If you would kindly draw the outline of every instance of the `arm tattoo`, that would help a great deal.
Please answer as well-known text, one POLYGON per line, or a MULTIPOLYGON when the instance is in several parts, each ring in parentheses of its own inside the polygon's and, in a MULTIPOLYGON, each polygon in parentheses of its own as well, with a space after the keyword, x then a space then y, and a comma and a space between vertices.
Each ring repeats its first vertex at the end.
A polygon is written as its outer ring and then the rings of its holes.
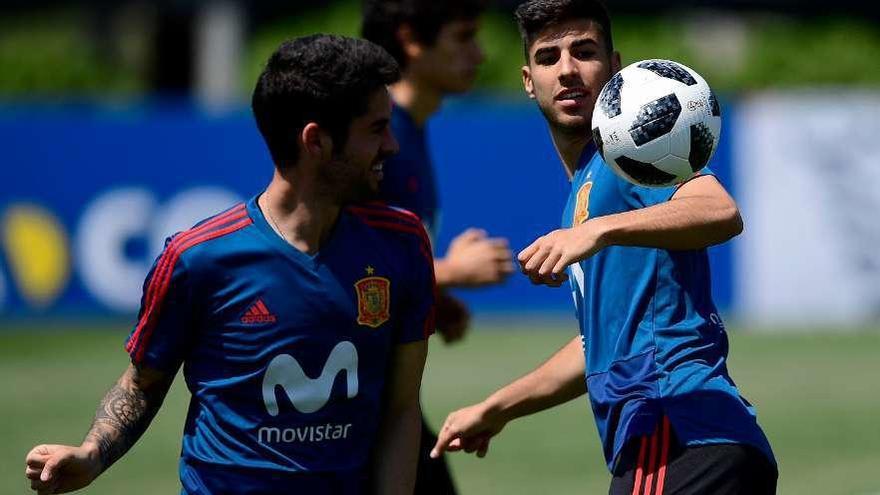
POLYGON ((130 380, 122 379, 106 394, 98 408, 91 428, 85 439, 94 442, 98 446, 102 472, 108 468, 131 448, 145 431, 160 407, 170 384, 154 385, 148 390, 144 390, 130 380))

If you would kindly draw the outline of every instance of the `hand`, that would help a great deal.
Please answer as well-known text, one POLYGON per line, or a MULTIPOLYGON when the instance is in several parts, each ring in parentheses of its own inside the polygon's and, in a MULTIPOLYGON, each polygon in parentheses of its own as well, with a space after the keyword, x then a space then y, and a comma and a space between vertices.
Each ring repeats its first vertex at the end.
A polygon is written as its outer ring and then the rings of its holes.
POLYGON ((436 303, 436 328, 447 345, 461 340, 466 335, 470 320, 470 315, 468 310, 464 303, 447 292, 443 290, 439 291, 436 303))
POLYGON ((518 258, 523 273, 527 275, 534 284, 543 284, 554 287, 560 287, 568 278, 564 271, 566 267, 576 262, 586 259, 605 247, 603 243, 600 229, 596 228, 596 224, 589 221, 572 228, 556 230, 539 238, 519 253, 518 258))
POLYGON ((506 421, 502 419, 496 414, 492 413, 489 407, 483 402, 454 412, 448 415, 438 435, 438 439, 430 454, 431 458, 439 458, 446 451, 453 452, 463 450, 468 453, 474 453, 481 458, 487 454, 491 438, 500 432, 506 426, 506 421))
POLYGON ((26 456, 26 477, 31 480, 31 488, 41 495, 70 492, 81 488, 91 483, 101 473, 101 465, 96 449, 90 449, 83 446, 77 447, 61 445, 39 445, 31 450, 26 456))
POLYGON ((484 230, 471 228, 465 231, 452 240, 444 258, 438 260, 437 273, 438 284, 442 286, 461 286, 474 287, 499 283, 514 271, 513 258, 506 239, 500 238, 489 238, 484 230))

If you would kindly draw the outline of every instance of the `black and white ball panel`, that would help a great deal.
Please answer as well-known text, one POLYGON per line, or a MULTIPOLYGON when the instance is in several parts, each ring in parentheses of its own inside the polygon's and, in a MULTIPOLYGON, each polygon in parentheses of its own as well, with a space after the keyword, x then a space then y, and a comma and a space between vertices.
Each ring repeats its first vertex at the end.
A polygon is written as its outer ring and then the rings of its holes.
POLYGON ((599 107, 608 118, 618 116, 621 112, 621 88, 623 85, 623 76, 618 72, 611 78, 604 88, 599 97, 599 107))
POLYGON ((696 79, 682 66, 674 62, 663 60, 648 60, 638 64, 637 67, 648 70, 662 77, 675 80, 689 86, 697 84, 696 79))
POLYGON ((720 106, 716 97, 714 93, 710 89, 709 96, 709 100, 711 115, 713 116, 720 117, 721 113, 720 106))
POLYGON ((594 144, 595 144, 600 155, 604 156, 604 145, 602 137, 599 128, 594 128, 592 131, 592 137, 594 144))
POLYGON ((660 170, 650 163, 642 162, 635 160, 625 156, 621 156, 614 160, 616 164, 624 174, 639 184, 656 186, 660 186, 669 184, 676 179, 676 176, 660 170))
POLYGON ((643 105, 634 119, 629 130, 635 144, 640 147, 653 140, 668 134, 673 128, 682 110, 681 104, 675 94, 670 94, 643 105))
POLYGON ((701 123, 690 126, 690 150, 688 160, 692 171, 696 172, 706 166, 714 150, 716 139, 713 133, 709 127, 701 123))

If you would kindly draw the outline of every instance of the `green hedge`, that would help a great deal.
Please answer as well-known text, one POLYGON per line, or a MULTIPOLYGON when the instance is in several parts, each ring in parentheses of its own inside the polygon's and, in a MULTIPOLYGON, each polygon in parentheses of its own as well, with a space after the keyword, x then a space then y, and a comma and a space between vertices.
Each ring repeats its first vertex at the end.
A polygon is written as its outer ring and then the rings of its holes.
MULTIPOLYGON (((835 18, 807 20, 765 15, 751 15, 733 25, 734 40, 740 39, 739 57, 732 57, 730 38, 713 27, 713 17, 696 17, 670 11, 666 16, 619 16, 615 18, 615 42, 626 63, 647 58, 666 58, 681 61, 702 73, 716 90, 730 92, 776 87, 835 85, 880 86, 880 27, 863 19, 835 18)), ((144 92, 149 85, 142 72, 122 65, 111 55, 101 55, 85 29, 86 19, 74 10, 0 18, 0 98, 95 95, 130 95, 144 92)), ((317 32, 357 35, 359 27, 360 3, 353 0, 343 0, 292 18, 284 18, 258 28, 248 42, 242 76, 243 96, 249 92, 264 62, 281 41, 294 36, 317 32)), ((491 11, 484 17, 481 38, 487 57, 477 83, 478 88, 484 90, 520 91, 521 87, 519 68, 523 62, 520 41, 511 16, 505 12, 491 11)))

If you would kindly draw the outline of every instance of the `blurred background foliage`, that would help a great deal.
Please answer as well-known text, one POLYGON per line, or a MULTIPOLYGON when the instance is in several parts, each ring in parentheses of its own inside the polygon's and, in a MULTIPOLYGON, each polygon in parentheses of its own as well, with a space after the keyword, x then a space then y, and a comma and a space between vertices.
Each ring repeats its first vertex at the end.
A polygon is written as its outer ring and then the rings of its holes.
MULTIPOLYGON (((745 13, 700 9, 668 9, 657 15, 613 14, 615 42, 626 63, 647 58, 672 58, 698 69, 718 91, 731 92, 780 87, 829 85, 872 86, 880 85, 880 26, 869 18, 853 16, 813 16, 801 17, 751 10, 745 13)), ((139 96, 151 90, 151 68, 156 55, 151 49, 151 31, 142 12, 116 14, 111 22, 101 22, 107 13, 70 5, 37 12, 17 11, 0 18, 0 96, 41 98, 63 95, 103 97, 117 95, 139 96)), ((359 29, 360 5, 358 1, 344 0, 300 11, 296 15, 272 16, 248 24, 241 64, 241 94, 244 99, 268 55, 286 38, 322 31, 357 36, 359 29)), ((492 7, 483 18, 482 41, 487 56, 477 85, 482 92, 520 90, 519 67, 522 63, 522 49, 510 8, 492 7)))

